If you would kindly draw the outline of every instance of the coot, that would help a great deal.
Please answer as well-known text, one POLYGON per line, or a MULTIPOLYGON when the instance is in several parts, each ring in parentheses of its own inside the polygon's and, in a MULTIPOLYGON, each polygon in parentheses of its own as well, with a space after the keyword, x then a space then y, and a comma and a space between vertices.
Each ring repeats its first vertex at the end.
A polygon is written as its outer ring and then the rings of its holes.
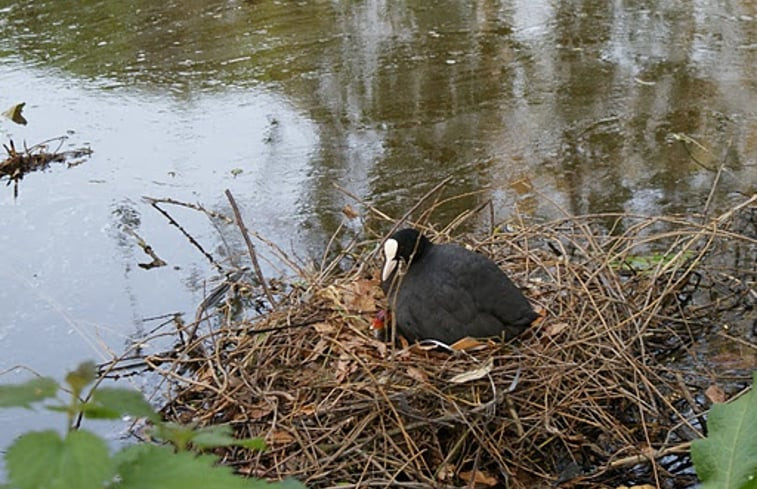
POLYGON ((537 316, 521 292, 495 263, 482 255, 453 244, 436 245, 416 230, 407 228, 396 232, 384 244, 385 262, 382 273, 382 287, 388 298, 389 304, 395 315, 398 332, 410 341, 433 339, 449 344, 467 336, 478 338, 491 337, 512 338, 526 329, 537 316), (404 274, 398 274, 398 264, 401 259, 406 265, 404 274))

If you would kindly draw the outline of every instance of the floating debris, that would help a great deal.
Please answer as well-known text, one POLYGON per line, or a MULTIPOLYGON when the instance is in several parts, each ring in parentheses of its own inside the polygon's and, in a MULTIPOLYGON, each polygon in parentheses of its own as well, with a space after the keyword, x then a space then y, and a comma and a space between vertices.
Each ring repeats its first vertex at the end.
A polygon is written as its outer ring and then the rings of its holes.
POLYGON ((0 182, 4 178, 8 179, 7 185, 14 184, 14 198, 18 197, 18 183, 29 173, 46 169, 52 163, 67 163, 69 168, 83 163, 86 157, 91 156, 92 150, 87 147, 64 151, 59 151, 67 137, 63 136, 48 140, 27 148, 26 145, 22 151, 17 150, 13 141, 9 140, 9 145, 2 144, 8 156, 0 164, 0 182), (58 142, 58 147, 53 151, 49 151, 49 144, 58 142))
POLYGON ((28 121, 22 116, 23 109, 26 104, 22 102, 11 107, 2 114, 4 116, 17 124, 22 125, 27 125, 28 121))

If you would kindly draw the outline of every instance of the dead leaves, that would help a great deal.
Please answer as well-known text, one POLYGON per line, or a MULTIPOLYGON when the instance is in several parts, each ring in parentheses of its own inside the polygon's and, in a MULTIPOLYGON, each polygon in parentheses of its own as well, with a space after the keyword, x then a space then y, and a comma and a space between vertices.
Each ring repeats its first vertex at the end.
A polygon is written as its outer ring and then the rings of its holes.
POLYGON ((407 368, 406 372, 409 377, 421 383, 425 384, 429 382, 428 374, 424 371, 418 368, 411 366, 407 368))
POLYGON ((320 298, 330 303, 332 308, 344 315, 365 315, 366 323, 370 327, 372 316, 379 308, 379 302, 383 294, 380 289, 378 279, 359 278, 348 282, 333 284, 321 290, 318 294, 320 298))
POLYGON ((250 406, 245 408, 245 420, 257 420, 265 418, 273 412, 273 407, 271 403, 266 401, 262 401, 250 406))
POLYGON ((386 356, 386 344, 373 338, 369 335, 361 336, 350 328, 343 326, 337 317, 332 321, 323 321, 313 324, 312 328, 318 333, 319 339, 304 358, 303 363, 328 361, 333 362, 333 373, 335 381, 340 384, 348 380, 360 367, 360 358, 367 359, 373 357, 382 358, 386 356), (336 361, 333 360, 336 355, 336 361))
POLYGON ((335 333, 336 329, 334 325, 330 323, 326 322, 317 322, 311 326, 321 335, 329 335, 335 333))
POLYGON ((568 323, 564 322, 558 322, 554 323, 549 323, 543 330, 544 336, 549 337, 555 337, 559 336, 562 332, 568 328, 568 323))
POLYGON ((456 351, 471 351, 486 348, 490 344, 470 337, 465 337, 452 344, 450 348, 456 351))
MULTIPOLYGON (((378 279, 357 278, 346 282, 335 283, 319 291, 317 296, 328 303, 330 309, 334 310, 338 317, 334 317, 335 322, 327 321, 313 325, 319 334, 332 336, 338 333, 333 323, 349 317, 361 316, 364 321, 365 327, 364 332, 372 330, 377 311, 380 309, 380 302, 384 296, 380 288, 378 279)), ((360 324, 355 321, 349 321, 354 325, 360 324)), ((385 352, 385 346, 380 349, 385 352)), ((358 335, 357 330, 352 333, 358 335)), ((377 346, 380 342, 373 345, 377 346)))
POLYGON ((711 384, 705 391, 705 394, 709 400, 713 403, 724 403, 726 400, 726 395, 722 388, 715 384, 711 384))
MULTIPOLYGON (((467 487, 476 487, 480 488, 497 486, 500 482, 497 478, 486 472, 481 470, 476 470, 472 471, 462 471, 456 474, 460 481, 464 482, 467 487)), ((443 482, 454 482, 456 471, 456 467, 450 463, 441 468, 436 479, 443 482)))
POLYGON ((450 383, 460 384, 480 379, 487 376, 491 371, 493 367, 493 359, 489 358, 487 362, 479 368, 466 372, 456 375, 449 380, 450 383))
POLYGON ((459 474, 459 478, 469 484, 472 482, 475 486, 479 486, 492 487, 498 485, 499 481, 494 477, 480 470, 475 471, 461 472, 459 474))
POLYGON ((336 382, 341 384, 348 378, 350 374, 354 373, 358 368, 357 362, 353 361, 353 358, 349 354, 343 353, 337 361, 335 367, 335 376, 336 382))
POLYGON ((371 279, 357 279, 343 287, 340 291, 340 302, 344 305, 347 310, 359 313, 370 313, 374 312, 378 309, 377 303, 380 292, 378 281, 371 279))
POLYGON ((361 216, 360 215, 360 214, 352 208, 349 204, 345 204, 342 210, 343 215, 349 219, 355 219, 361 216))
POLYGON ((295 438, 292 434, 285 430, 281 429, 277 429, 269 433, 265 438, 266 444, 270 447, 276 448, 284 446, 289 444, 293 442, 295 438))

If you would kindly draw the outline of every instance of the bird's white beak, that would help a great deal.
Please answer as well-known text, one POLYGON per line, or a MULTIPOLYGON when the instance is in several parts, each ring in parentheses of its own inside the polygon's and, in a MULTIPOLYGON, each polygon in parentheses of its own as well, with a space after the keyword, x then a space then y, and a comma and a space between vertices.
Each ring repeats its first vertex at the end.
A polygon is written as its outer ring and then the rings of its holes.
POLYGON ((394 239, 388 239, 384 244, 384 253, 385 261, 382 273, 382 282, 386 282, 397 267, 397 258, 398 242, 394 239))

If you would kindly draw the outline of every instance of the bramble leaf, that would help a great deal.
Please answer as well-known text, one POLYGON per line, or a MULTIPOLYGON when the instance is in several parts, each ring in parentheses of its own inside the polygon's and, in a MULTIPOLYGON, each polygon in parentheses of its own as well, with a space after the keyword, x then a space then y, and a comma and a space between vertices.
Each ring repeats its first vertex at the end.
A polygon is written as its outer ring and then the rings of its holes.
POLYGON ((702 484, 700 489, 757 489, 757 394, 754 390, 754 386, 757 381, 757 369, 753 374, 752 390, 737 400, 723 404, 715 404, 711 407, 708 421, 709 434, 707 438, 694 441, 691 448, 691 453, 696 472, 702 484))
POLYGON ((30 408, 32 403, 41 401, 48 398, 54 397, 59 387, 58 383, 53 378, 43 378, 32 379, 22 384, 12 385, 4 385, 0 386, 0 407, 21 407, 30 408))
POLYGON ((306 489, 306 486, 298 480, 290 478, 288 478, 274 484, 269 484, 269 487, 274 487, 277 489, 306 489))
POLYGON ((64 440, 53 430, 27 433, 18 438, 8 450, 5 456, 10 486, 19 489, 66 489, 70 488, 85 489, 101 489, 113 476, 113 465, 109 456, 107 444, 96 435, 85 431, 71 431, 64 440))
POLYGON ((266 447, 265 441, 261 438, 243 439, 235 439, 232 435, 232 428, 228 425, 215 425, 194 430, 194 435, 191 440, 192 444, 200 448, 210 448, 228 446, 243 446, 247 448, 259 450, 264 450, 266 447))
POLYGON ((160 422, 160 417, 140 392, 121 388, 101 387, 95 390, 90 401, 81 407, 86 417, 90 418, 111 419, 117 419, 124 415, 130 415, 138 417, 144 417, 154 422, 160 422))
POLYGON ((172 489, 206 489, 213 488, 236 489, 270 489, 281 487, 292 489, 303 486, 293 486, 289 481, 285 487, 276 483, 272 484, 260 480, 246 479, 234 474, 230 467, 217 465, 217 457, 209 455, 197 456, 189 452, 176 452, 165 446, 142 444, 125 448, 116 455, 122 480, 116 487, 120 489, 142 489, 149 488, 172 489))
POLYGON ((79 393, 81 393, 85 387, 95 380, 96 376, 96 367, 94 362, 88 361, 89 362, 84 362, 77 366, 76 370, 70 372, 66 375, 65 380, 71 387, 74 392, 74 395, 78 397, 79 393))

